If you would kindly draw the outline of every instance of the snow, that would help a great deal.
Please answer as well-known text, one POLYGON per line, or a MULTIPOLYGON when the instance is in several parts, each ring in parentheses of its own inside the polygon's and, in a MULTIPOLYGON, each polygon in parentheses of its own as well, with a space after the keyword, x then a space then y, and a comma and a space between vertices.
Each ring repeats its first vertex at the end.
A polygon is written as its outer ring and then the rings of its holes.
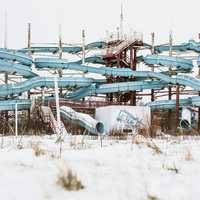
POLYGON ((151 196, 158 199, 167 200, 199 199, 200 192, 198 187, 198 183, 200 178, 200 159, 199 155, 200 147, 200 137, 158 139, 152 140, 161 150, 163 154, 157 154, 145 144, 132 144, 131 139, 120 141, 108 139, 104 138, 102 148, 99 141, 88 137, 74 136, 65 138, 63 145, 62 158, 57 158, 59 147, 55 142, 56 137, 52 136, 36 137, 22 137, 21 142, 23 147, 21 150, 16 148, 17 142, 15 138, 9 137, 1 138, 1 143, 0 158, 0 197, 4 200, 42 200, 46 199, 55 200, 64 200, 68 199, 73 200, 108 200, 128 200, 133 199, 137 200, 146 199, 151 196), (59 167, 63 165, 63 163, 73 170, 81 181, 85 188, 79 191, 67 191, 57 184, 57 179, 59 171, 59 167), (34 152, 30 145, 34 143, 39 143, 45 154, 40 156, 35 156, 34 152), (185 159, 188 151, 192 154, 191 159, 185 159), (170 169, 177 168, 178 172, 170 169))

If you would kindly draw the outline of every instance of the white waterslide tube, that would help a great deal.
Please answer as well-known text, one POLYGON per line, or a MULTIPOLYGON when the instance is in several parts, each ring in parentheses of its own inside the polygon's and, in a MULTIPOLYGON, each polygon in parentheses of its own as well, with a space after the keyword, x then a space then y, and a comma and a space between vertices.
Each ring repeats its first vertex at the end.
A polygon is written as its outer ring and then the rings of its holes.
POLYGON ((77 112, 71 108, 66 106, 61 106, 60 108, 61 116, 66 120, 71 123, 76 124, 84 128, 90 132, 90 133, 95 134, 103 134, 104 132, 104 125, 103 123, 96 120, 89 115, 87 114, 77 112))

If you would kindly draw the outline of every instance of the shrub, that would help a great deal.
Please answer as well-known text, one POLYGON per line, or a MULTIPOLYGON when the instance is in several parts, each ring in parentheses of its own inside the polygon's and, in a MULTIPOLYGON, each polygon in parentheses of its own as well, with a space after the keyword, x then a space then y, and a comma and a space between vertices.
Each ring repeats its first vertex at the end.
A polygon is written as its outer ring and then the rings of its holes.
POLYGON ((75 191, 83 189, 84 187, 82 183, 78 178, 77 175, 74 174, 70 168, 69 170, 66 166, 66 164, 62 165, 62 166, 59 171, 58 177, 57 184, 61 186, 66 190, 71 191, 75 191))

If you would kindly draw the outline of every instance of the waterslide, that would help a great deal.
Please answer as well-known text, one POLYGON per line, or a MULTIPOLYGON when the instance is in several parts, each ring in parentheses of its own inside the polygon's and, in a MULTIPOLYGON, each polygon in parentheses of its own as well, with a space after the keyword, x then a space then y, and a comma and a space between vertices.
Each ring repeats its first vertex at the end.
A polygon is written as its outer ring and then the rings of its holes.
POLYGON ((28 110, 31 106, 32 103, 31 100, 27 99, 18 99, 16 100, 6 100, 0 101, 0 111, 10 111, 15 110, 16 106, 17 103, 17 110, 28 110))
MULTIPOLYGON (((0 71, 20 75, 29 80, 13 85, 5 85, 0 87, 0 96, 4 97, 10 95, 16 95, 38 87, 43 87, 54 88, 54 77, 41 77, 32 72, 31 65, 35 64, 36 69, 65 69, 81 71, 85 73, 93 73, 100 74, 104 76, 114 76, 143 78, 147 80, 140 81, 113 83, 107 84, 105 79, 103 80, 98 80, 89 78, 71 77, 67 77, 57 78, 59 87, 64 87, 77 88, 77 90, 73 93, 66 95, 66 98, 76 100, 91 95, 140 90, 149 89, 161 89, 170 85, 175 85, 177 84, 190 87, 197 91, 200 91, 200 80, 189 76, 178 75, 176 76, 170 76, 164 73, 147 71, 133 71, 127 68, 121 68, 97 67, 85 65, 81 65, 81 61, 73 62, 69 62, 63 59, 41 58, 36 59, 33 61, 31 57, 25 54, 29 49, 23 49, 19 51, 0 49, 0 71), (157 79, 152 81, 151 78, 157 79)), ((141 58, 145 64, 152 65, 166 66, 174 68, 174 67, 179 71, 183 70, 185 72, 191 71, 193 67, 192 60, 181 58, 158 55, 149 55, 141 58)), ((6 101, 0 101, 0 110, 10 110, 14 109, 14 105, 18 102, 19 109, 28 109, 30 104, 30 100, 8 100, 6 101)), ((181 45, 176 45, 171 48, 174 50, 181 50, 179 51, 193 50, 200 53, 200 44, 194 41, 190 41, 181 45)), ((149 105, 153 108, 172 108, 176 103, 172 100, 171 101, 155 102, 149 105)), ((32 52, 50 52, 54 53, 58 51, 58 47, 33 47, 32 52)), ((180 105, 190 105, 199 106, 200 98, 192 98, 180 100, 180 105)), ((83 48, 80 46, 63 46, 63 52, 74 53, 80 52, 83 48)), ((86 57, 86 62, 90 62, 104 64, 104 62, 101 56, 86 57)), ((101 48, 105 47, 107 43, 101 42, 87 44, 86 49, 101 48)), ((169 46, 156 46, 155 49, 157 52, 161 52, 169 50, 169 46)), ((200 59, 196 62, 200 67, 200 59)))
POLYGON ((26 54, 18 52, 18 51, 6 49, 1 48, 0 51, 0 59, 7 60, 16 61, 24 65, 31 66, 33 62, 31 57, 26 54))
MULTIPOLYGON (((65 69, 76 70, 85 72, 96 73, 104 75, 121 76, 132 76, 132 70, 127 68, 116 68, 118 69, 107 67, 100 67, 96 68, 91 66, 83 65, 80 64, 81 61, 73 62, 67 62, 69 61, 64 59, 46 58, 37 58, 34 63, 37 69, 65 69), (130 74, 128 75, 124 75, 125 72, 130 74), (122 72, 119 71, 122 70, 122 72)), ((155 65, 166 66, 170 67, 175 68, 178 70, 191 71, 193 67, 193 65, 192 60, 182 58, 174 57, 159 55, 149 55, 142 57, 143 62, 148 65, 155 65)), ((85 58, 87 62, 98 63, 102 60, 102 65, 103 63, 103 59, 99 56, 92 56, 92 57, 85 58)))
MULTIPOLYGON (((76 62, 68 62, 67 60, 57 59, 41 58, 35 59, 35 64, 36 68, 47 68, 56 69, 58 68, 63 69, 67 69, 81 71, 85 73, 89 72, 90 73, 95 73, 100 74, 106 76, 111 76, 115 77, 117 76, 126 77, 149 78, 154 78, 158 79, 163 82, 161 84, 161 89, 164 85, 167 86, 167 84, 188 86, 192 88, 197 91, 200 91, 200 80, 192 77, 183 75, 179 75, 172 77, 163 73, 158 72, 146 71, 134 71, 128 68, 119 68, 99 67, 95 67, 84 65, 77 64, 76 62)), ((155 85, 155 88, 158 88, 156 83, 153 80, 152 83, 143 81, 135 81, 133 82, 129 82, 97 85, 96 89, 94 84, 92 88, 88 86, 88 90, 94 91, 89 93, 107 93, 120 92, 137 90, 150 89, 154 89, 152 85, 155 85), (146 86, 147 83, 147 88, 146 86)), ((180 66, 191 69, 193 66, 192 61, 180 58, 173 58, 166 56, 166 61, 164 56, 148 56, 149 63, 154 64, 158 64, 162 63, 164 65, 176 66, 180 66)), ((87 90, 85 87, 79 94, 84 92, 87 97, 87 90)))
MULTIPOLYGON (((160 100, 162 101, 158 101, 147 103, 146 105, 150 106, 152 110, 157 109, 174 109, 176 106, 176 100, 160 100)), ((193 97, 186 98, 184 99, 180 99, 179 101, 179 105, 180 107, 189 106, 200 107, 200 98, 199 96, 195 96, 193 97)))
MULTIPOLYGON (((26 81, 18 83, 13 85, 13 84, 2 85, 0 88, 0 96, 4 97, 5 96, 19 94, 30 90, 38 87, 42 88, 40 87, 54 88, 55 78, 53 77, 34 77, 34 78, 26 80, 26 81)), ((77 88, 86 87, 95 82, 98 83, 102 83, 106 81, 104 80, 100 80, 89 78, 82 78, 78 77, 74 78, 68 77, 63 77, 61 78, 57 78, 59 88, 60 87, 66 88, 68 87, 72 87, 77 88)))
MULTIPOLYGON (((193 51, 199 53, 200 53, 200 42, 197 42, 193 40, 189 40, 187 43, 183 43, 179 45, 173 45, 172 48, 173 51, 193 51)), ((165 51, 169 51, 170 50, 170 46, 168 45, 157 45, 159 46, 155 46, 155 50, 157 53, 161 53, 165 51)))
MULTIPOLYGON (((31 51, 33 53, 56 53, 60 50, 58 46, 35 46, 33 47, 29 48, 31 49, 26 48, 18 50, 18 52, 27 53, 29 51, 31 51)), ((72 45, 68 44, 70 45, 63 45, 62 48, 62 52, 74 54, 78 53, 82 51, 82 46, 80 45, 72 45)), ((85 45, 85 50, 96 49, 101 49, 106 47, 107 45, 107 43, 102 41, 97 41, 99 42, 88 43, 90 44, 85 45)))
POLYGON ((8 62, 4 60, 0 60, 0 72, 2 73, 7 72, 7 73, 16 75, 21 76, 25 78, 31 78, 37 76, 37 74, 33 72, 31 68, 28 66, 20 64, 13 62, 8 62))
POLYGON ((90 133, 95 134, 103 134, 104 132, 104 127, 103 123, 96 120, 89 115, 87 114, 77 112, 71 108, 66 106, 61 106, 60 109, 61 116, 66 120, 71 123, 76 124, 77 124, 82 127, 89 131, 90 133))

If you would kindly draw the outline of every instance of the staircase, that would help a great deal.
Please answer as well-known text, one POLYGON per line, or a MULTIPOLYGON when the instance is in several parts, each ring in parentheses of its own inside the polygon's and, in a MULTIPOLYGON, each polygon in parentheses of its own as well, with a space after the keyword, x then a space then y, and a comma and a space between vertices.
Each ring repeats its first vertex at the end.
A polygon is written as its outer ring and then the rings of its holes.
POLYGON ((67 132, 63 123, 62 122, 61 120, 61 127, 59 127, 58 123, 55 118, 50 107, 46 106, 41 106, 40 111, 40 113, 44 123, 49 124, 51 128, 55 134, 67 134, 67 132))

